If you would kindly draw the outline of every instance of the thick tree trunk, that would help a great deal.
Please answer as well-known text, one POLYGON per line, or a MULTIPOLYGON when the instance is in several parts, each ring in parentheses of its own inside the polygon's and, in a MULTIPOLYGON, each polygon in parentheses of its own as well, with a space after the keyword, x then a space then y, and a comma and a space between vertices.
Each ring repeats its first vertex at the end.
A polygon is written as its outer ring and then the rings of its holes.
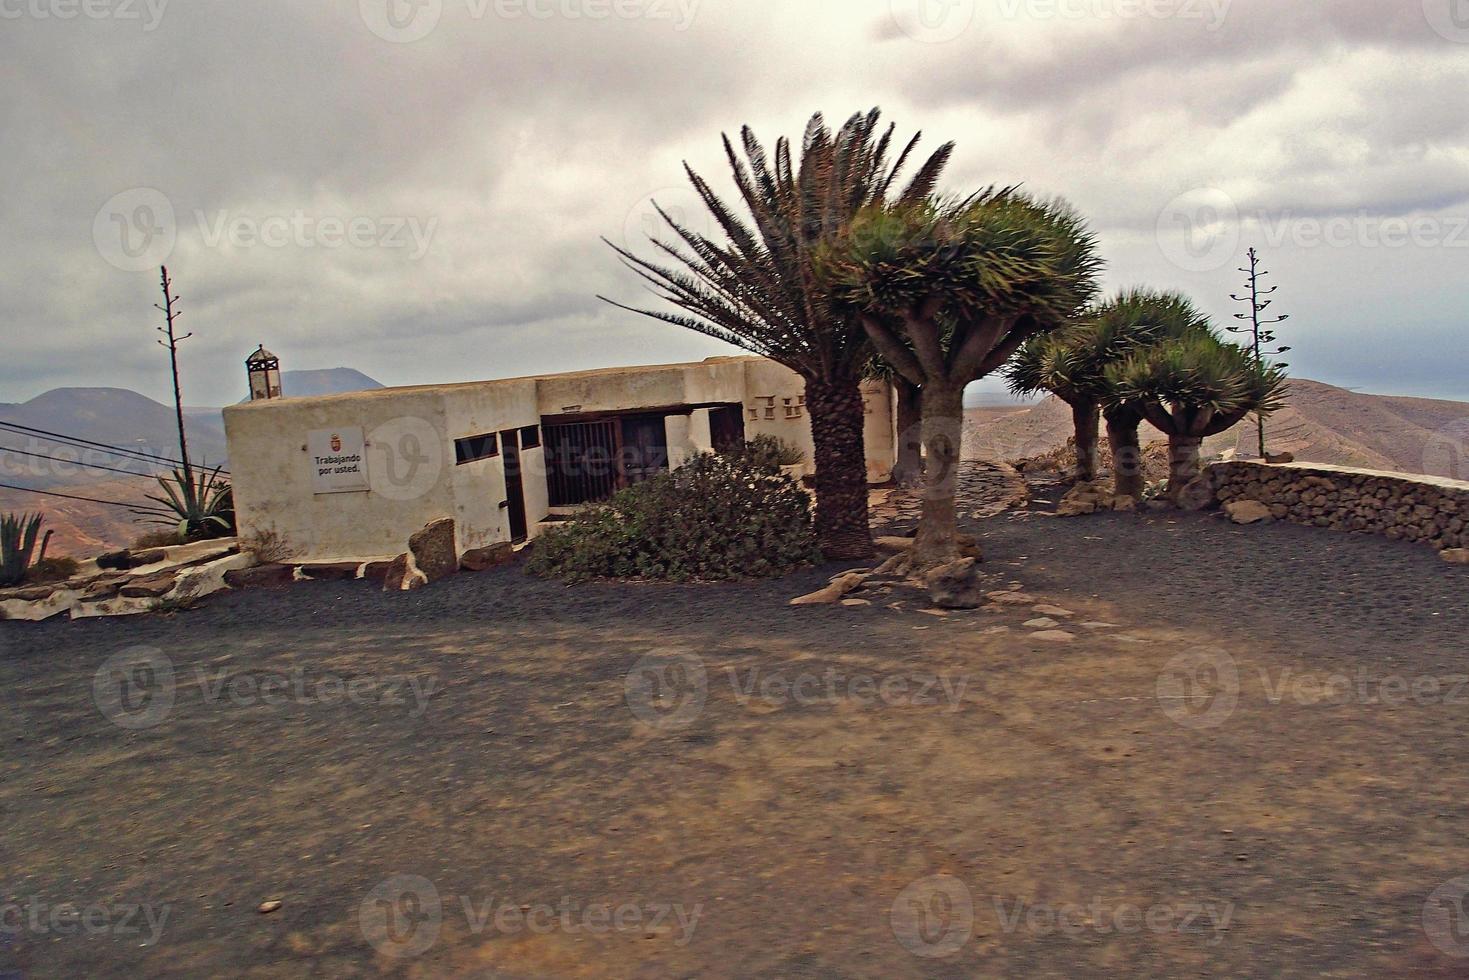
POLYGON ((923 418, 922 429, 926 458, 921 525, 912 551, 915 567, 925 567, 959 558, 956 503, 962 431, 964 385, 960 384, 929 383, 923 386, 921 392, 923 418))
POLYGON ((816 512, 814 529, 826 560, 857 560, 871 557, 874 551, 868 517, 868 488, 863 433, 865 412, 858 380, 854 378, 829 384, 808 379, 806 385, 807 407, 810 413, 814 448, 816 512))
POLYGON ((1075 462, 1073 472, 1074 479, 1079 482, 1090 482, 1097 479, 1099 431, 1099 410, 1096 402, 1086 402, 1071 405, 1072 410, 1075 439, 1075 462))
POLYGON ((922 421, 921 388, 900 377, 894 377, 894 385, 896 396, 896 429, 897 433, 896 462, 893 472, 893 479, 898 485, 911 486, 919 484, 923 476, 922 431, 922 421))
POLYGON ((1119 496, 1128 495, 1140 500, 1145 490, 1145 481, 1139 435, 1140 422, 1135 418, 1121 418, 1109 417, 1107 421, 1108 440, 1113 459, 1114 479, 1114 493, 1119 496))
POLYGON ((1170 476, 1166 492, 1168 498, 1176 504, 1180 501, 1187 486, 1202 475, 1201 452, 1202 439, 1198 437, 1170 436, 1169 441, 1170 465, 1170 476))

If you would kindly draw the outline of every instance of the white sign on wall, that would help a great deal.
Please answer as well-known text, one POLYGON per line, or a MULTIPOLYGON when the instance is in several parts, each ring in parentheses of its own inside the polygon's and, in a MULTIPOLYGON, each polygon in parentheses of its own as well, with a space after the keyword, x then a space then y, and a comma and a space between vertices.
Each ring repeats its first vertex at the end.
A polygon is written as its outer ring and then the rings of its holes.
POLYGON ((370 487, 366 463, 364 434, 360 427, 346 427, 337 429, 313 430, 308 433, 307 448, 308 461, 312 471, 314 494, 321 494, 368 491, 370 487))

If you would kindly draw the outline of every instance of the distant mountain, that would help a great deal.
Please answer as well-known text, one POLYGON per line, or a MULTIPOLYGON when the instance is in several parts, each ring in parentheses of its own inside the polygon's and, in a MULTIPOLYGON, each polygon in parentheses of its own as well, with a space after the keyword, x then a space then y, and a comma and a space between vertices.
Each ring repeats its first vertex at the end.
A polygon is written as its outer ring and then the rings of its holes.
MULTIPOLYGON (((0 427, 0 481, 38 488, 85 483, 120 475, 75 466, 82 461, 147 474, 155 468, 97 449, 82 448, 63 439, 38 433, 45 432, 169 459, 179 456, 175 410, 136 392, 117 388, 63 388, 51 390, 24 403, 0 407, 0 421, 40 431, 34 434, 0 427), (60 456, 65 462, 39 457, 60 456)), ((185 413, 191 459, 217 465, 225 460, 225 437, 216 411, 205 414, 185 413)))
MULTIPOLYGON (((1469 480, 1469 403, 1360 393, 1305 379, 1293 379, 1285 408, 1267 420, 1267 442, 1272 451, 1293 453, 1298 460, 1469 480)), ((1029 408, 973 410, 966 414, 965 455, 1012 460, 1040 455, 1064 445, 1073 432, 1069 407, 1053 396, 1029 408)), ((1253 421, 1206 441, 1205 452, 1216 454, 1232 447, 1249 451, 1255 440, 1253 421)), ((1165 437, 1145 423, 1141 429, 1144 442, 1161 440, 1165 437)))
POLYGON ((381 383, 359 371, 349 368, 340 367, 331 369, 309 370, 291 370, 281 372, 283 397, 309 397, 378 389, 385 387, 381 383))

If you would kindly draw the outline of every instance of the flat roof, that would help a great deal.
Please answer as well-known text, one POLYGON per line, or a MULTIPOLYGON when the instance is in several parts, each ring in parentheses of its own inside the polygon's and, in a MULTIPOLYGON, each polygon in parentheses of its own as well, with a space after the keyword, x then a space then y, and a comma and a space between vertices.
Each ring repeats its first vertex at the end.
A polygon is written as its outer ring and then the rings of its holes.
POLYGON ((298 405, 305 402, 335 402, 378 399, 404 393, 436 391, 450 391, 489 385, 512 384, 535 381, 617 376, 680 369, 685 370, 712 365, 767 360, 756 355, 712 356, 700 361, 601 368, 576 371, 462 382, 383 387, 365 390, 322 395, 284 397, 245 402, 226 407, 226 411, 276 407, 285 404, 298 405))

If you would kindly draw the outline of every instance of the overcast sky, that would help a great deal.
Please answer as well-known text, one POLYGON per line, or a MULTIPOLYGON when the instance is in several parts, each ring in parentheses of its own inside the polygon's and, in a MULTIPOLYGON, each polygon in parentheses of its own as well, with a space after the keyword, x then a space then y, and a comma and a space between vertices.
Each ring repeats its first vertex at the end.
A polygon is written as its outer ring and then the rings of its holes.
POLYGON ((901 130, 959 143, 946 188, 960 192, 998 181, 1068 197, 1092 219, 1108 263, 1107 287, 1140 284, 1183 289, 1225 321, 1246 245, 1258 244, 1275 275, 1295 374, 1368 390, 1467 398, 1469 271, 1469 0, 503 0, 0 0, 0 247, 1 401, 20 401, 57 386, 113 385, 167 399, 166 358, 153 343, 158 262, 167 261, 183 300, 185 396, 190 405, 225 404, 244 395, 243 357, 262 341, 290 368, 355 367, 388 384, 430 383, 703 357, 728 351, 718 343, 599 304, 597 292, 635 300, 641 288, 598 238, 643 242, 653 196, 671 207, 693 207, 679 170, 683 159, 725 184, 718 134, 749 122, 771 143, 820 109, 834 122, 877 104, 901 130))

